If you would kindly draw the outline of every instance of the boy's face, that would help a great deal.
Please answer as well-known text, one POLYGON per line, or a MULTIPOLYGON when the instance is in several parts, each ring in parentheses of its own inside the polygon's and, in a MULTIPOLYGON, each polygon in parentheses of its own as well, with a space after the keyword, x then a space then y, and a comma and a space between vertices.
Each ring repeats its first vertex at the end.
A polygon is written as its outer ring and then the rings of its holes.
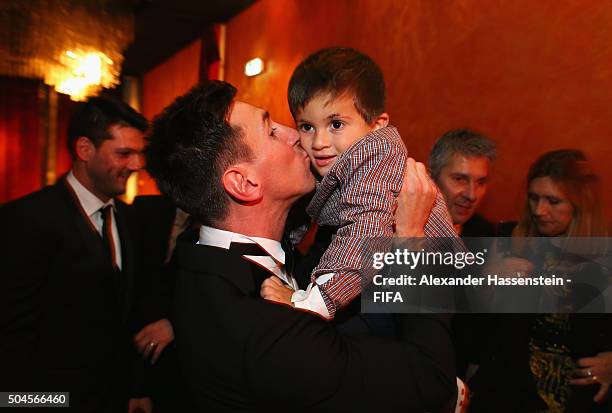
POLYGON ((303 109, 298 111, 295 119, 300 136, 301 144, 308 154, 315 169, 321 176, 325 176, 340 155, 346 151, 350 146, 374 129, 385 126, 388 121, 387 115, 383 114, 370 125, 364 120, 357 110, 350 93, 333 99, 329 93, 324 93, 317 95, 308 102, 303 109), (380 122, 381 117, 385 120, 380 122))

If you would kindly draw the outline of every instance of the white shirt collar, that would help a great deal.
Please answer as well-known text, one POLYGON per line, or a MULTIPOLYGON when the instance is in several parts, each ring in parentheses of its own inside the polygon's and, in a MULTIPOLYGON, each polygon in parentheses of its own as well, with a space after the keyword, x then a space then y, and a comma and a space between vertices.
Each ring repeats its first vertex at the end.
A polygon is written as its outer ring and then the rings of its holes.
POLYGON ((281 246, 281 242, 272 239, 257 237, 251 237, 241 234, 229 231, 227 231, 203 225, 200 229, 199 238, 199 244, 229 249, 232 242, 257 244, 265 251, 276 261, 281 264, 285 264, 285 253, 281 246))
POLYGON ((83 209, 87 216, 91 216, 97 212, 103 207, 107 205, 112 205, 114 210, 115 206, 114 199, 112 198, 106 203, 101 200, 78 181, 71 169, 66 178, 67 181, 74 191, 83 209))

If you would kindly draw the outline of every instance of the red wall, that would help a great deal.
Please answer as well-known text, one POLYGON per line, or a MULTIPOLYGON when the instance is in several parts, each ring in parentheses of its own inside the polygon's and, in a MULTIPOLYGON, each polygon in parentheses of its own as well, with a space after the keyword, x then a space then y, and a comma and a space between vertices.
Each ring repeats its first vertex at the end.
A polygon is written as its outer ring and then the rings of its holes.
MULTIPOLYGON (((45 94, 48 89, 40 80, 1 76, 0 81, 0 204, 8 202, 40 189, 47 183, 44 173, 48 142, 44 125, 50 115, 46 113, 48 109, 45 94)), ((66 144, 69 121, 78 105, 66 95, 57 93, 57 113, 55 159, 55 175, 57 180, 70 169, 71 163, 70 157, 66 144)))
POLYGON ((43 142, 41 142, 41 105, 38 98, 40 83, 34 80, 18 78, 0 77, 0 204, 19 198, 42 187, 43 142))
MULTIPOLYGON (((608 144, 612 127, 612 2, 587 0, 568 2, 549 0, 522 2, 498 0, 484 3, 480 0, 436 1, 423 0, 261 0, 227 23, 226 80, 236 85, 243 100, 268 108, 277 119, 292 123, 286 102, 286 88, 293 68, 307 55, 320 48, 335 45, 352 46, 367 53, 382 66, 388 86, 388 111, 394 124, 398 126, 412 156, 421 161, 425 160, 434 140, 445 131, 460 127, 470 127, 487 134, 498 143, 499 156, 489 193, 481 210, 491 219, 513 219, 520 206, 526 172, 531 162, 544 151, 566 147, 582 148, 597 165, 607 190, 612 180, 612 145, 608 144), (243 73, 244 62, 254 57, 264 58, 266 73, 254 78, 246 78, 243 73)), ((603 191, 608 213, 612 217, 612 193, 603 191)))

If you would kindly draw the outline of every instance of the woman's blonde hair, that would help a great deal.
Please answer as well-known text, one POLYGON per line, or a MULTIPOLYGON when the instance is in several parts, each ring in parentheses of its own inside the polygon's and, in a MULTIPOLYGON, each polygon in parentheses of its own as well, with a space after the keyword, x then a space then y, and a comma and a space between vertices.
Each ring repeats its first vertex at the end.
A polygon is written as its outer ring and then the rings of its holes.
MULTIPOLYGON (((598 176, 593 172, 587 159, 582 151, 574 149, 564 149, 549 152, 539 157, 530 168, 527 178, 527 187, 535 178, 549 177, 562 191, 574 208, 573 216, 565 235, 572 237, 606 237, 609 233, 600 202, 599 181, 598 176)), ((519 223, 513 232, 513 236, 540 236, 530 211, 528 199, 526 199, 519 223)))

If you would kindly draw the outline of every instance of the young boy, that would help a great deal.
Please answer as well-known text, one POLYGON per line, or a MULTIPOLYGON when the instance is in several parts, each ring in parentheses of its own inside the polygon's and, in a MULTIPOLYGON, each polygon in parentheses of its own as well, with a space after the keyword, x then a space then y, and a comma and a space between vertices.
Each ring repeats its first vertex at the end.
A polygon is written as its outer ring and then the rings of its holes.
MULTIPOLYGON (((336 234, 311 276, 312 282, 306 291, 300 290, 292 294, 291 302, 295 307, 313 311, 329 319, 361 293, 363 281, 367 282, 375 274, 370 260, 374 252, 391 250, 396 200, 403 182, 407 151, 395 127, 388 126, 389 117, 385 110, 385 86, 381 70, 369 57, 353 49, 334 47, 318 51, 302 62, 295 70, 290 80, 288 94, 289 106, 300 134, 301 144, 310 157, 313 167, 322 178, 307 209, 308 214, 320 225, 339 227, 336 234)), ((426 237, 456 237, 443 197, 439 193, 424 230, 426 237)))

